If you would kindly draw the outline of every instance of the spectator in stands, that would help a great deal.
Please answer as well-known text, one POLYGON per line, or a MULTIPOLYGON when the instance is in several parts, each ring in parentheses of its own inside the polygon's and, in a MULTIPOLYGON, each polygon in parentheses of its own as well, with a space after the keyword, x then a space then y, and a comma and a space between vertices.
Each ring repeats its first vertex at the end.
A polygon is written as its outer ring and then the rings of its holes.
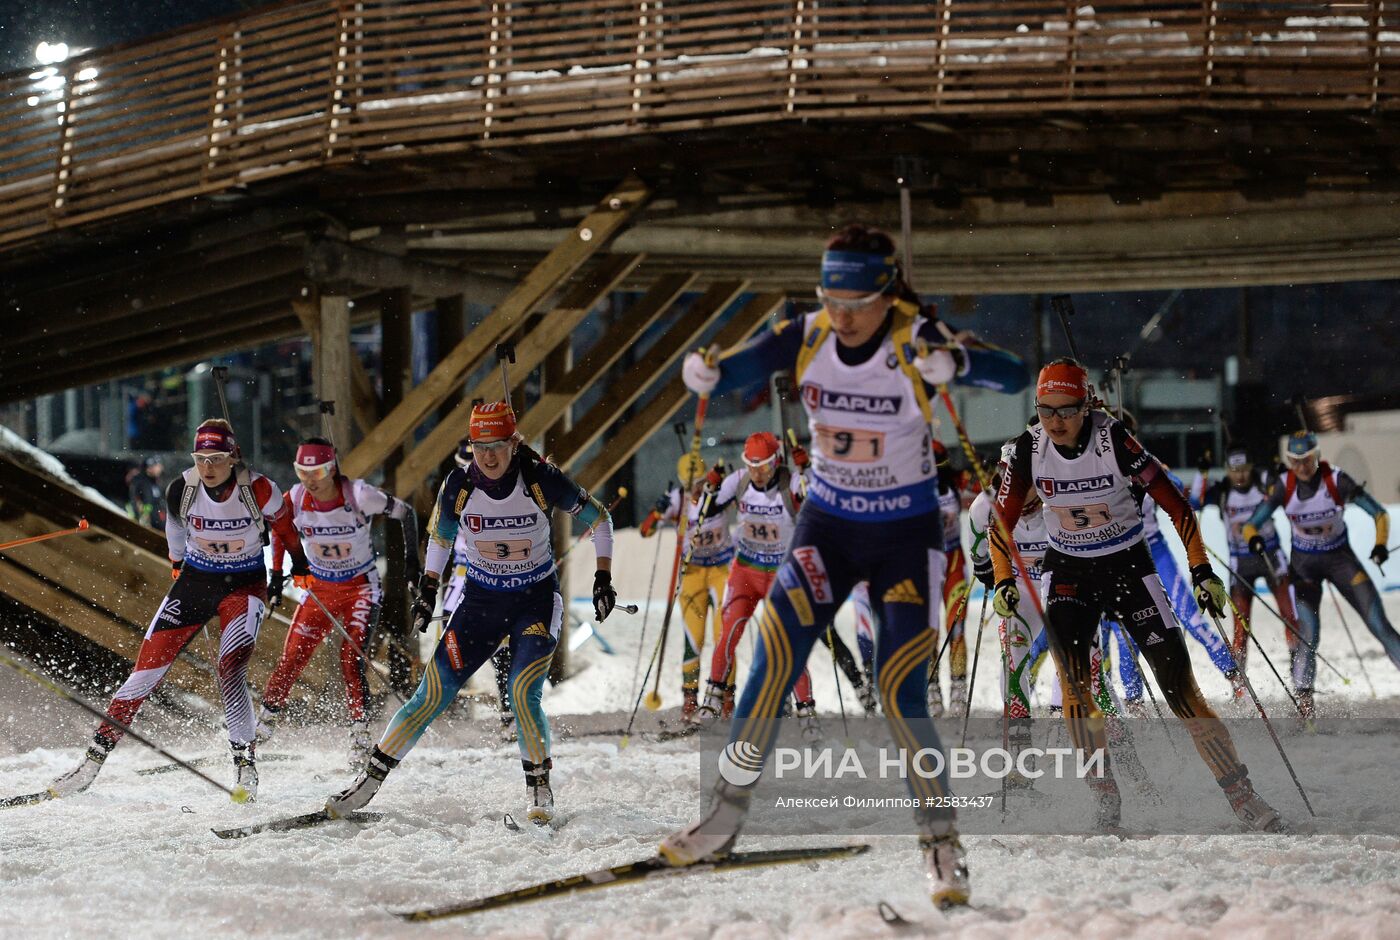
POLYGON ((129 482, 128 513, 142 525, 164 532, 166 513, 164 505, 164 491, 161 481, 163 466, 161 458, 154 456, 146 458, 142 469, 133 474, 129 482))

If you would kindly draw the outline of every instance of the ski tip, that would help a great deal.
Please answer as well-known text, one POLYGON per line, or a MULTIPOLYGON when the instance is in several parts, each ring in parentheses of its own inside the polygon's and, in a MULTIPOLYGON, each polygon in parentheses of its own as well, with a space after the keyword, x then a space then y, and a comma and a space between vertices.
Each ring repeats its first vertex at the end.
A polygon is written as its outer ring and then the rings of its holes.
POLYGON ((914 926, 899 914, 888 902, 882 900, 877 903, 877 910, 883 922, 891 926, 904 927, 914 926))

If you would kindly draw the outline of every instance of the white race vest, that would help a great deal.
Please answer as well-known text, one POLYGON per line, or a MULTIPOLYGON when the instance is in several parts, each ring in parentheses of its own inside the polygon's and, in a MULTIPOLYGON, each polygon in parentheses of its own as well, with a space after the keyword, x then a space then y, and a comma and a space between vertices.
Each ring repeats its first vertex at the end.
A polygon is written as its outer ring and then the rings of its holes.
MULTIPOLYGON (((776 568, 782 561, 794 529, 795 518, 787 509, 792 497, 784 493, 782 486, 774 485, 766 491, 760 490, 749 482, 746 486, 747 470, 738 470, 726 477, 717 494, 717 499, 724 501, 737 495, 737 524, 734 538, 740 560, 759 567, 776 568)), ((795 493, 798 479, 794 474, 789 481, 789 491, 795 493)))
POLYGON ((957 488, 951 487, 947 491, 939 493, 938 499, 942 521, 944 544, 944 552, 952 552, 958 550, 961 546, 961 498, 957 488))
MULTIPOLYGON (((1251 554, 1242 531, 1244 525, 1267 497, 1257 485, 1251 484, 1250 488, 1242 494, 1232 486, 1227 487, 1227 494, 1222 507, 1227 530, 1227 539, 1231 554, 1238 557, 1245 557, 1251 554)), ((1258 527, 1258 533, 1265 540, 1267 553, 1271 554, 1279 548, 1279 540, 1273 520, 1269 519, 1258 527)))
POLYGON ((329 510, 315 509, 315 502, 303 484, 295 484, 289 494, 294 524, 298 531, 313 575, 322 581, 341 582, 351 580, 373 569, 375 561, 370 515, 384 512, 388 503, 387 496, 380 490, 359 479, 349 481, 355 505, 346 504, 329 510))
MULTIPOLYGON (((196 491, 186 514, 186 545, 185 564, 201 570, 225 573, 251 571, 263 568, 263 545, 259 528, 234 487, 223 502, 215 501, 201 482, 194 482, 196 491)), ((257 473, 250 473, 250 488, 256 493, 253 483, 263 479, 270 490, 270 496, 261 507, 264 517, 269 517, 280 509, 283 497, 275 483, 257 473)))
POLYGON ((1043 426, 1038 424, 1031 428, 1031 480, 1043 503, 1042 515, 1049 544, 1064 554, 1079 557, 1094 557, 1112 554, 1143 540, 1144 528, 1138 504, 1130 488, 1130 482, 1120 472, 1110 436, 1111 417, 1099 411, 1091 411, 1086 420, 1091 422, 1089 444, 1081 455, 1072 459, 1062 456, 1050 440, 1043 426))
POLYGON ((729 564, 735 553, 728 522, 727 512, 712 516, 702 523, 699 519, 699 501, 692 500, 681 490, 672 490, 669 517, 678 518, 680 501, 684 500, 687 517, 685 539, 693 548, 689 564, 693 566, 706 567, 729 564))
MULTIPOLYGON (((875 354, 857 367, 841 363, 837 351, 838 338, 828 333, 802 373, 800 391, 809 420, 812 438, 808 499, 826 513, 857 521, 881 521, 912 517, 933 512, 938 508, 934 460, 928 426, 907 374, 901 369, 891 338, 887 336, 875 354)), ((804 334, 811 330, 812 313, 804 320, 804 334)), ((915 318, 916 333, 924 318, 915 318)))
POLYGON ((549 578, 555 570, 549 519, 526 491, 522 477, 518 474, 514 487, 504 499, 493 500, 479 488, 473 489, 458 519, 459 525, 455 546, 457 562, 465 565, 468 580, 488 589, 505 591, 519 589, 549 578))
MULTIPOLYGON (((1343 516, 1344 508, 1333 499, 1324 479, 1319 475, 1315 478, 1317 485, 1315 494, 1305 499, 1300 496, 1302 480, 1283 508, 1292 527, 1292 551, 1321 552, 1333 550, 1347 543, 1347 531, 1343 516)), ((1334 484, 1339 486, 1339 471, 1332 467, 1331 471, 1334 484)))
MULTIPOLYGON (((1044 522, 1041 511, 1037 510, 1023 515, 1011 531, 1017 550, 1027 566, 1029 578, 1038 583, 1041 577, 1043 561, 1048 545, 1044 522)), ((979 532, 989 532, 996 523, 992 519, 993 501, 983 492, 978 494, 969 511, 970 523, 975 534, 979 532)), ((974 538, 973 563, 988 559, 987 540, 974 538)), ((1019 579, 1020 571, 1014 555, 1011 559, 1012 576, 1019 579)))

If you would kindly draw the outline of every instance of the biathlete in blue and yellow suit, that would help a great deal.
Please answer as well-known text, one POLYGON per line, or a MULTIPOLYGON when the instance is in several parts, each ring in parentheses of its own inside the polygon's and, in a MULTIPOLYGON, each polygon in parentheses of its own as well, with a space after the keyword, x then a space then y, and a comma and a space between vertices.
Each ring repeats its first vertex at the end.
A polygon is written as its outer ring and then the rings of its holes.
MULTIPOLYGON (((807 496, 759 620, 756 654, 733 719, 730 743, 757 746, 765 760, 775 741, 780 705, 802 671, 819 631, 830 622, 857 582, 868 580, 870 599, 880 604, 876 642, 876 683, 890 727, 907 760, 921 748, 942 749, 925 700, 927 671, 940 616, 944 553, 930 425, 932 385, 956 381, 1014 393, 1026 384, 1025 366, 1011 354, 958 342, 922 309, 900 272, 892 239, 880 230, 850 224, 830 241, 822 260, 820 311, 778 324, 771 332, 721 357, 715 366, 696 353, 686 358, 682 376, 692 392, 721 394, 757 385, 775 371, 792 369, 809 417, 812 444, 807 496), (940 345, 923 358, 915 353, 919 339, 940 345)), ((745 820, 751 789, 724 780, 723 771, 706 816, 662 841, 659 852, 673 865, 686 865, 729 850, 745 820)), ((916 814, 932 896, 937 904, 967 903, 967 876, 952 809, 920 809, 916 814)), ((945 773, 932 780, 905 768, 910 790, 924 805, 949 792, 945 773)))
POLYGON ((508 637, 513 652, 509 695, 518 731, 518 742, 527 784, 527 818, 541 825, 553 818, 549 725, 541 707, 543 686, 560 632, 563 611, 550 536, 550 511, 561 508, 591 528, 597 560, 593 597, 596 618, 603 621, 617 604, 611 582, 612 527, 607 510, 578 485, 523 444, 516 430, 515 415, 504 402, 476 405, 469 421, 474 454, 469 465, 451 470, 441 485, 430 525, 425 570, 412 611, 419 630, 424 632, 432 617, 439 581, 461 528, 469 534, 462 545, 467 572, 462 598, 453 612, 415 694, 391 719, 360 778, 326 804, 331 815, 343 815, 367 804, 391 769, 397 766, 435 718, 446 710, 467 680, 508 637))

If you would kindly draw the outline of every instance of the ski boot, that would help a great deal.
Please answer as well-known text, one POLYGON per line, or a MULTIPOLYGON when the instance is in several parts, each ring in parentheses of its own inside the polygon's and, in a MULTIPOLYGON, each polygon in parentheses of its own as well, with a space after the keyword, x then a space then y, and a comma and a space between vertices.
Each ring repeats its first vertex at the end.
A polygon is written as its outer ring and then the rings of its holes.
POLYGON ((713 680, 708 680, 706 694, 704 702, 698 709, 689 716, 683 718, 686 724, 702 728, 707 727, 719 719, 724 706, 725 690, 724 684, 713 680))
POLYGON ((671 866, 682 867, 725 855, 733 846, 747 813, 751 794, 748 789, 735 786, 721 779, 716 784, 709 809, 700 819, 663 839, 658 848, 659 855, 671 866))
POLYGON ((805 743, 809 745, 815 745, 821 742, 825 736, 815 712, 815 703, 811 701, 798 703, 796 712, 802 737, 805 743))
POLYGON ((1242 766, 1233 781, 1225 780, 1219 781, 1232 809, 1240 820, 1253 830, 1261 832, 1284 834, 1290 834, 1294 831, 1278 812, 1274 809, 1255 792, 1247 775, 1247 769, 1242 766))
POLYGON ((537 826, 546 826, 554 819, 555 813, 553 796, 549 778, 553 758, 546 758, 541 764, 535 764, 527 760, 522 760, 526 781, 526 818, 537 826))
POLYGON ((368 725, 367 721, 362 720, 351 723, 349 736, 348 757, 349 769, 354 773, 358 773, 363 770, 374 747, 374 742, 368 730, 368 725))
POLYGON ((1299 708, 1299 719, 1306 725, 1311 724, 1315 718, 1315 711, 1314 694, 1312 688, 1300 689, 1295 690, 1299 708))
POLYGON ((94 743, 87 751, 82 762, 74 769, 55 779, 47 789, 51 798, 64 798, 84 791, 94 782, 110 752, 110 748, 103 747, 101 743, 94 743))
POLYGON ((874 715, 879 707, 873 684, 873 678, 871 674, 867 673, 865 678, 855 690, 860 704, 867 716, 874 715))
POLYGON ((231 742, 230 746, 236 777, 231 797, 235 803, 251 803, 256 802, 258 786, 258 775, 256 767, 255 743, 239 744, 231 742))
POLYGON ((919 847, 922 853, 932 902, 940 911, 967 905, 970 899, 970 887, 965 853, 952 818, 937 819, 930 816, 916 814, 920 830, 919 847))
POLYGON ((351 786, 328 799, 324 810, 333 818, 341 818, 367 805, 377 792, 389 772, 400 762, 375 747, 370 755, 363 771, 351 786))
POLYGON ((940 683, 936 677, 931 677, 928 685, 927 696, 928 712, 931 718, 939 718, 944 716, 944 703, 940 683))
POLYGON ((255 736, 255 743, 260 744, 266 743, 273 737, 279 717, 280 709, 263 704, 259 709, 256 721, 255 736))
POLYGON ((1121 795, 1116 781, 1106 768, 1104 776, 1086 778, 1096 801, 1094 828, 1100 832, 1111 832, 1121 828, 1121 795))
POLYGON ((1027 791, 1033 788, 1034 778, 1022 773, 1021 766, 1026 764, 1026 770, 1032 772, 1036 769, 1034 759, 1022 759, 1022 753, 1032 748, 1033 743, 1032 734, 1033 724, 1031 716, 1008 719, 1008 748, 1011 760, 1011 769, 1007 777, 1007 786, 1009 790, 1027 791))
POLYGON ((691 722, 699 707, 698 700, 698 690, 693 688, 683 688, 683 701, 681 715, 682 722, 687 723, 691 722))
POLYGON ((950 681, 949 700, 949 714, 953 717, 964 717, 969 709, 967 680, 962 677, 952 677, 950 681))
POLYGON ((1244 705, 1247 701, 1247 692, 1240 669, 1236 668, 1226 673, 1226 678, 1231 682, 1233 700, 1236 705, 1244 705))

